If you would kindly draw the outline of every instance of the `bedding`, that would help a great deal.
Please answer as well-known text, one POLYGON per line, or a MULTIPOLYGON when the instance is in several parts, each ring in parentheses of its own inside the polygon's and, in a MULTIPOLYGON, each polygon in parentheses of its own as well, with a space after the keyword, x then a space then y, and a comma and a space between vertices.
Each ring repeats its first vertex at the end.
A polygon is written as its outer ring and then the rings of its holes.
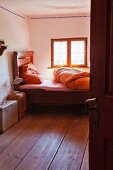
POLYGON ((79 70, 66 68, 58 68, 60 69, 56 69, 53 73, 54 77, 54 81, 57 82, 63 83, 64 85, 70 89, 89 89, 89 78, 90 74, 88 72, 84 72, 79 70))
POLYGON ((81 77, 83 78, 79 78, 73 81, 69 81, 65 83, 65 86, 69 88, 70 89, 76 90, 74 89, 78 90, 76 89, 85 90, 83 89, 88 90, 89 88, 89 84, 90 78, 88 77, 81 77))
POLYGON ((58 68, 53 71, 53 75, 54 81, 59 83, 60 82, 61 82, 60 78, 62 73, 66 72, 67 74, 78 73, 81 71, 77 70, 67 67, 66 68, 64 67, 61 68, 58 68))

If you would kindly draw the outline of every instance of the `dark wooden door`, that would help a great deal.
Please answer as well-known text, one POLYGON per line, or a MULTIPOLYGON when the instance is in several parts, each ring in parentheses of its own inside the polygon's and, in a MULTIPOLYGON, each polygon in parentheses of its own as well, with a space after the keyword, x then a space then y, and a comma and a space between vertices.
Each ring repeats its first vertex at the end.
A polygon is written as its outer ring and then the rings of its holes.
POLYGON ((89 164, 90 170, 113 170, 113 0, 92 0, 91 3, 91 98, 95 98, 98 100, 96 101, 90 101, 89 103, 90 107, 89 114, 90 125, 89 142, 89 164), (99 120, 100 121, 96 122, 98 118, 99 120), (97 113, 98 111, 98 115, 97 117, 97 113))

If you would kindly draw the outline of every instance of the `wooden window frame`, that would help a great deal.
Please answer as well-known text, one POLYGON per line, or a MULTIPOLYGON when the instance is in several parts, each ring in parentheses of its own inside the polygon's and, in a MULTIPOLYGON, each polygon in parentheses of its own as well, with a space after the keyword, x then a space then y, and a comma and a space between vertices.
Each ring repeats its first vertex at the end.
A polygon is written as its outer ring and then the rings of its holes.
POLYGON ((77 38, 65 38, 55 39, 51 39, 51 68, 64 67, 87 67, 87 37, 81 37, 77 38), (82 41, 80 40, 84 41, 85 44, 84 49, 85 47, 84 52, 84 64, 80 64, 72 65, 71 62, 71 41, 82 41), (65 65, 54 65, 54 42, 55 42, 59 41, 57 42, 63 41, 67 41, 67 64, 65 65))

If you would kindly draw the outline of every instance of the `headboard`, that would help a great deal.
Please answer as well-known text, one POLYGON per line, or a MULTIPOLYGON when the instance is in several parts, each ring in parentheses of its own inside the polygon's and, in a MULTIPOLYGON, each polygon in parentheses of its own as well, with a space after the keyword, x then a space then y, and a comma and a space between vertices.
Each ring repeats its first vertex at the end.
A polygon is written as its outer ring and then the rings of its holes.
POLYGON ((14 51, 13 54, 13 65, 14 79, 17 75, 19 78, 20 74, 19 76, 19 70, 22 65, 32 62, 30 63, 33 63, 33 56, 34 52, 33 51, 29 51, 21 52, 14 51))
MULTIPOLYGON (((30 62, 33 63, 33 59, 34 51, 30 51, 20 52, 14 51, 13 54, 13 76, 14 80, 16 76, 19 77, 20 77, 20 69, 22 65, 30 63, 30 62)), ((19 86, 20 85, 15 85, 14 88, 16 90, 18 90, 19 86)))

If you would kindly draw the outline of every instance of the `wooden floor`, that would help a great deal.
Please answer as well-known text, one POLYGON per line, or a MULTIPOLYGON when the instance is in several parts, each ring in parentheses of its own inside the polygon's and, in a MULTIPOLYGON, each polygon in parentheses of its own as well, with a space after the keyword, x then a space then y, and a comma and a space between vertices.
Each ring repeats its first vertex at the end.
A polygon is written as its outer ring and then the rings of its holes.
POLYGON ((15 170, 13 169, 20 170, 88 170, 88 116, 83 114, 71 113, 66 113, 64 112, 60 113, 54 112, 56 113, 50 113, 48 112, 39 114, 39 110, 36 114, 28 115, 1 135, 0 136, 0 170, 15 170))

